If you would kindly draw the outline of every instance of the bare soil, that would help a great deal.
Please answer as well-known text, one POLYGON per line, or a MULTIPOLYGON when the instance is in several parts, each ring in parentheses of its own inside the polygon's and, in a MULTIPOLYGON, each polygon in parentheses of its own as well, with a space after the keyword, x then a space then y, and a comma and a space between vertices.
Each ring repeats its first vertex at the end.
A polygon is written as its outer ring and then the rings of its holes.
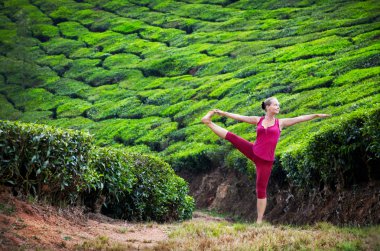
POLYGON ((148 249, 154 246, 156 242, 161 241, 166 239, 169 226, 152 223, 147 224, 135 223, 112 219, 100 214, 84 214, 82 208, 72 208, 60 209, 52 206, 37 204, 32 204, 14 197, 3 187, 3 191, 0 194, 0 203, 2 206, 0 213, 0 250, 12 250, 16 249, 27 250, 33 250, 37 248, 51 250, 72 250, 81 246, 84 242, 94 240, 100 237, 106 237, 112 243, 123 243, 131 250, 137 250, 148 249))
MULTIPOLYGON (((15 197, 11 193, 6 187, 0 187, 0 250, 95 250, 102 249, 96 243, 105 240, 108 244, 114 246, 113 250, 153 250, 157 244, 168 239, 168 233, 175 228, 180 226, 180 223, 159 224, 155 222, 146 222, 142 223, 130 222, 110 218, 100 214, 84 213, 83 208, 74 207, 62 209, 52 206, 35 203, 31 203, 15 197)), ((192 221, 221 221, 226 219, 211 216, 201 212, 194 212, 192 221)))

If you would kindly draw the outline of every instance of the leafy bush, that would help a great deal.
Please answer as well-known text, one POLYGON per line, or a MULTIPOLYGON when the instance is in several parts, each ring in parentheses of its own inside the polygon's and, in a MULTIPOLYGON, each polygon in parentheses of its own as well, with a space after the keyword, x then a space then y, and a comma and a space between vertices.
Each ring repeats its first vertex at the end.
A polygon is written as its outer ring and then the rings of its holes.
POLYGON ((60 31, 64 37, 77 40, 79 37, 87 35, 87 34, 89 31, 79 23, 70 21, 71 22, 62 22, 58 24, 60 31))
POLYGON ((40 58, 36 61, 37 63, 51 67, 53 70, 57 72, 57 74, 63 74, 71 65, 72 61, 71 59, 67 59, 63 54, 59 55, 55 55, 47 56, 40 58))
POLYGON ((64 95, 72 97, 84 97, 85 93, 88 91, 90 91, 91 87, 79 81, 73 79, 65 78, 61 78, 57 81, 52 83, 50 83, 43 85, 43 87, 57 95, 64 95))
POLYGON ((89 166, 91 167, 92 173, 88 173, 85 179, 88 183, 91 189, 91 195, 96 197, 96 198, 102 195, 107 197, 106 204, 118 203, 124 194, 132 192, 132 188, 137 181, 132 171, 133 163, 124 152, 110 148, 96 148, 92 150, 89 156, 89 166))
MULTIPOLYGON (((118 191, 122 190, 123 192, 119 193, 117 199, 107 200, 104 210, 106 214, 130 220, 153 220, 161 222, 172 220, 182 220, 190 218, 194 207, 194 200, 188 195, 188 190, 187 183, 181 178, 177 176, 168 164, 155 157, 144 155, 120 152, 116 150, 105 150, 108 154, 100 154, 96 162, 98 163, 97 170, 108 170, 104 174, 103 180, 108 181, 109 187, 105 187, 106 196, 110 194, 112 199, 115 195, 112 190, 118 191), (120 167, 120 163, 127 163, 130 165, 129 174, 133 179, 123 181, 115 180, 115 173, 121 177, 125 177, 125 166, 120 167), (114 154, 117 154, 119 161, 115 162, 114 154), (112 157, 112 159, 107 161, 107 157, 112 157), (118 187, 122 186, 123 190, 118 187)), ((94 153, 94 156, 100 153, 94 153)))
POLYGON ((380 115, 380 110, 376 108, 372 109, 355 112, 343 120, 331 126, 326 126, 311 139, 308 143, 303 145, 299 150, 282 154, 281 159, 281 164, 287 173, 288 177, 293 184, 305 187, 311 186, 318 187, 324 186, 336 189, 342 189, 358 183, 372 181, 380 178, 380 172, 378 168, 380 162, 379 149, 379 124, 376 122, 380 115))
POLYGON ((71 40, 72 39, 58 38, 53 38, 46 42, 42 43, 42 47, 46 52, 48 54, 52 55, 56 55, 63 54, 68 57, 72 51, 80 48, 85 46, 85 44, 79 41, 71 40))
POLYGON ((172 166, 175 171, 179 171, 183 169, 191 170, 196 172, 217 166, 223 158, 222 152, 221 148, 214 145, 195 142, 183 142, 179 141, 171 145, 162 152, 161 151, 161 156, 172 166))
POLYGON ((0 94, 0 105, 2 108, 0 111, 0 119, 3 119, 16 120, 20 118, 22 114, 22 112, 14 108, 12 104, 7 100, 5 96, 0 94))
POLYGON ((21 93, 12 93, 8 94, 9 98, 14 102, 16 108, 21 109, 25 111, 38 110, 38 109, 43 110, 48 110, 54 108, 58 104, 62 103, 64 100, 64 98, 58 98, 54 97, 54 95, 42 88, 37 88, 33 89, 28 89, 20 94, 21 93))
POLYGON ((33 36, 39 39, 43 42, 44 42, 52 38, 57 37, 59 36, 59 32, 57 28, 57 27, 51 25, 41 24, 37 24, 33 26, 32 27, 32 32, 33 36))
POLYGON ((63 104, 57 107, 56 113, 57 118, 68 117, 72 117, 81 116, 85 111, 91 107, 92 107, 91 103, 88 102, 80 99, 70 99, 63 104))
POLYGON ((356 69, 349 72, 343 75, 338 77, 334 82, 334 85, 341 85, 347 83, 353 83, 361 81, 364 79, 374 76, 380 76, 380 66, 376 67, 374 67, 362 69, 356 69))
POLYGON ((134 220, 155 220, 160 222, 172 220, 182 220, 190 218, 194 209, 194 200, 188 194, 187 183, 181 178, 177 176, 169 165, 156 157, 151 157, 147 155, 135 154, 112 148, 101 148, 93 146, 93 139, 90 134, 79 131, 58 129, 50 126, 6 121, 0 121, 0 143, 1 147, 0 156, 0 183, 10 185, 23 194, 48 199, 51 203, 60 205, 75 204, 79 205, 84 201, 86 205, 91 206, 104 196, 105 198, 103 211, 107 214, 119 218, 134 220))
POLYGON ((91 135, 78 131, 64 130, 41 125, 16 122, 0 121, 1 163, 1 183, 11 184, 25 194, 31 194, 34 196, 43 196, 49 198, 51 202, 60 203, 75 203, 79 196, 78 189, 85 184, 84 175, 88 169, 87 162, 88 154, 91 147, 91 135))

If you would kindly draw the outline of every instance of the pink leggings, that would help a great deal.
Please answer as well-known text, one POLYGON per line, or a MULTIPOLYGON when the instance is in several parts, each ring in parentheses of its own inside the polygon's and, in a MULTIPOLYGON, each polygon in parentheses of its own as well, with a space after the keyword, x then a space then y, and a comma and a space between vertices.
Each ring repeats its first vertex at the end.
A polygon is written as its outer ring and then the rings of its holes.
POLYGON ((231 132, 227 132, 225 139, 229 141, 241 152, 247 157, 255 163, 256 167, 256 188, 257 198, 262 199, 266 198, 266 190, 271 172, 273 163, 273 161, 267 161, 260 158, 253 153, 253 143, 250 142, 238 136, 231 132))

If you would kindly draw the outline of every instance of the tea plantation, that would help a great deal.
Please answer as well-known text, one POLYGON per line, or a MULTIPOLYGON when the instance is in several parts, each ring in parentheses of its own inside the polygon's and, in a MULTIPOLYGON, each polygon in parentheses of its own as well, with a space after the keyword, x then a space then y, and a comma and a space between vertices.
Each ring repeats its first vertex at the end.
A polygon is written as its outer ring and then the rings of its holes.
MULTIPOLYGON (((227 142, 219 138, 199 121, 209 110, 215 108, 244 115, 264 115, 259 105, 267 97, 276 96, 281 104, 280 118, 316 113, 331 113, 333 117, 323 120, 315 120, 284 129, 277 149, 274 173, 297 185, 306 186, 330 185, 340 187, 380 179, 379 163, 380 159, 380 40, 380 6, 378 1, 357 1, 291 0, 279 1, 185 0, 179 1, 135 0, 4 0, 0 2, 0 119, 42 124, 85 131, 94 135, 94 143, 99 146, 110 146, 134 152, 154 155, 166 161, 177 171, 184 169, 198 170, 223 165, 252 174, 255 167, 227 142)), ((252 142, 255 138, 255 126, 215 116, 215 122, 252 142)))

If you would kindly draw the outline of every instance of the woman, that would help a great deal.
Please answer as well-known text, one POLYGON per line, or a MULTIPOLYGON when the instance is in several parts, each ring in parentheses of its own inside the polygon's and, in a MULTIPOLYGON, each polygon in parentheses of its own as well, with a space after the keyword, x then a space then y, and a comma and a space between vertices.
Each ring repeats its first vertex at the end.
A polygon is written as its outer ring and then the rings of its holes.
POLYGON ((256 185, 257 207, 257 223, 262 223, 262 221, 267 202, 266 191, 274 160, 276 146, 282 130, 284 127, 288 127, 298 123, 308 121, 317 118, 324 118, 332 115, 326 114, 317 114, 305 115, 291 118, 278 119, 274 117, 280 112, 280 105, 278 101, 275 97, 271 97, 262 102, 262 107, 265 111, 265 116, 261 117, 257 116, 244 116, 226 112, 216 109, 211 110, 202 118, 202 122, 208 126, 215 133, 220 137, 229 141, 241 152, 255 163, 256 167, 256 185), (211 121, 211 118, 215 113, 221 116, 225 116, 237 120, 257 125, 256 131, 257 133, 256 141, 252 143, 217 125, 211 121))

